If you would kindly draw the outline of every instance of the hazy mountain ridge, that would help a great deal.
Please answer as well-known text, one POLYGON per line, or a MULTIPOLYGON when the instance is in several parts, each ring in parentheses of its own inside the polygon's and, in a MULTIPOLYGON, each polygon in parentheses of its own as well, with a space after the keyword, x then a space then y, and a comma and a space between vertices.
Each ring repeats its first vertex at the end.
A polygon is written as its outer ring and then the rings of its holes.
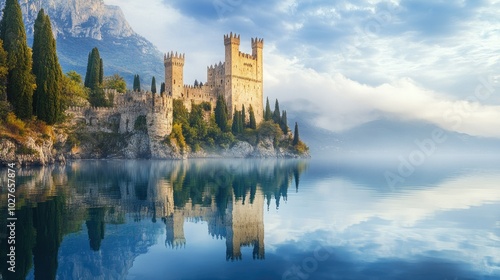
MULTIPOLYGON (((152 75, 156 76, 158 82, 163 81, 163 68, 162 53, 148 40, 134 32, 126 20, 120 8, 116 6, 105 5, 103 0, 21 0, 20 4, 30 46, 33 38, 33 26, 39 10, 43 8, 50 17, 54 34, 57 39, 57 48, 60 62, 64 72, 75 70, 84 76, 85 72, 88 54, 93 47, 98 47, 104 61, 105 75, 111 75, 117 73, 125 77, 127 82, 131 85, 134 74, 139 74, 144 81, 143 85, 149 85, 152 75)), ((0 0, 0 6, 3 10, 5 0, 0 0)))
POLYGON ((297 121, 299 125, 300 137, 310 146, 312 157, 335 156, 345 155, 349 156, 386 155, 392 157, 399 155, 408 156, 411 152, 419 149, 417 142, 422 142, 426 140, 432 140, 433 130, 441 130, 446 140, 442 143, 436 143, 435 155, 464 155, 489 156, 500 153, 500 139, 474 136, 443 129, 434 124, 418 120, 400 120, 396 118, 382 117, 376 120, 362 124, 342 132, 333 132, 316 126, 314 121, 318 115, 307 111, 296 110, 298 107, 291 102, 286 102, 284 108, 296 108, 288 112, 290 128, 297 121))

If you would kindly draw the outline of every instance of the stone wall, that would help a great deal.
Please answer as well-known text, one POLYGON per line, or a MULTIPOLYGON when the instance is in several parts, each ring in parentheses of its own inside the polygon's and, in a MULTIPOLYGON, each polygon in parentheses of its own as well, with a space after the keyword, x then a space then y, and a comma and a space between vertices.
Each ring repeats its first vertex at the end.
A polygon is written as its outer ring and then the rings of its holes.
POLYGON ((85 125, 87 130, 91 132, 126 133, 131 132, 135 132, 134 125, 139 117, 146 117, 147 133, 151 136, 165 137, 171 133, 173 116, 173 109, 172 98, 169 96, 163 96, 156 95, 153 103, 153 98, 152 93, 143 91, 141 92, 133 92, 121 93, 115 92, 114 106, 110 108, 104 107, 70 107, 66 112, 70 115, 74 125, 85 125))

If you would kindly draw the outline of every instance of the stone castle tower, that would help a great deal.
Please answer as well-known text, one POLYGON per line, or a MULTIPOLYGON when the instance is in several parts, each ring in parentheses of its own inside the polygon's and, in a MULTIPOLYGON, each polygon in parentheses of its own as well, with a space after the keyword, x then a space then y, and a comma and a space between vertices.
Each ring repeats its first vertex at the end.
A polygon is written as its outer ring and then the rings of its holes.
POLYGON ((231 33, 224 36, 225 56, 225 63, 220 62, 212 66, 207 67, 207 81, 204 85, 196 87, 188 85, 184 85, 183 72, 185 55, 172 52, 164 56, 165 74, 165 89, 167 94, 173 98, 183 100, 186 107, 190 109, 192 101, 196 104, 204 102, 208 102, 212 104, 212 108, 215 108, 216 100, 220 94, 224 97, 230 114, 234 114, 234 109, 239 110, 244 106, 247 113, 251 105, 255 114, 256 122, 259 123, 263 120, 263 47, 264 43, 263 39, 256 38, 251 40, 252 54, 247 54, 240 52, 240 35, 231 33))

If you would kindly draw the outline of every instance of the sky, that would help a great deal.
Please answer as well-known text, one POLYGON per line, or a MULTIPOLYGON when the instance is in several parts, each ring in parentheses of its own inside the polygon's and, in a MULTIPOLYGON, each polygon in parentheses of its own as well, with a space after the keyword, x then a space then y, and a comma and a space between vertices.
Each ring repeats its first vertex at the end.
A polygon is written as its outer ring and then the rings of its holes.
POLYGON ((383 118, 392 119, 426 121, 448 130, 479 136, 500 138, 500 66, 498 46, 500 42, 500 0, 358 0, 344 1, 316 0, 284 0, 280 1, 260 0, 152 0, 144 1, 122 0, 104 0, 106 4, 120 6, 133 29, 152 42, 163 52, 177 51, 187 55, 184 70, 185 83, 206 80, 206 67, 224 60, 223 35, 232 32, 241 35, 241 51, 251 53, 250 40, 255 37, 264 38, 264 94, 273 103, 276 98, 287 106, 287 111, 312 113, 314 124, 338 133, 368 122, 383 118))

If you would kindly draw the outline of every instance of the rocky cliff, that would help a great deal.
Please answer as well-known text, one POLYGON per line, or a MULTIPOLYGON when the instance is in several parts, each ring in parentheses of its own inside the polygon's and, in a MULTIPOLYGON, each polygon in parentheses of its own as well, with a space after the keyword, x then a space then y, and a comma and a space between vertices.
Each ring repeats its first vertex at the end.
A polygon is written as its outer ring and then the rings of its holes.
POLYGON ((237 141, 228 148, 211 151, 199 150, 195 152, 190 150, 182 151, 177 146, 158 139, 150 139, 147 133, 137 132, 124 134, 99 132, 79 132, 71 131, 66 127, 60 127, 55 130, 55 136, 50 138, 43 135, 30 135, 22 141, 5 137, 0 139, 0 164, 14 163, 25 166, 30 165, 47 165, 57 163, 64 163, 68 160, 89 159, 177 159, 200 158, 305 158, 310 157, 309 153, 300 154, 289 148, 274 147, 272 138, 263 138, 254 146, 244 141, 237 141))
MULTIPOLYGON (((43 8, 50 17, 54 34, 57 39, 57 49, 61 65, 64 72, 74 70, 83 75, 85 74, 88 53, 94 47, 98 47, 104 62, 105 75, 111 75, 117 73, 125 77, 127 81, 133 81, 133 74, 139 74, 144 80, 144 84, 148 84, 152 76, 163 77, 162 54, 154 45, 143 37, 134 32, 126 20, 120 8, 116 6, 105 5, 102 0, 22 0, 20 2, 29 43, 30 45, 33 37, 33 26, 39 10, 43 8)), ((0 6, 2 10, 6 0, 0 0, 0 6)))

